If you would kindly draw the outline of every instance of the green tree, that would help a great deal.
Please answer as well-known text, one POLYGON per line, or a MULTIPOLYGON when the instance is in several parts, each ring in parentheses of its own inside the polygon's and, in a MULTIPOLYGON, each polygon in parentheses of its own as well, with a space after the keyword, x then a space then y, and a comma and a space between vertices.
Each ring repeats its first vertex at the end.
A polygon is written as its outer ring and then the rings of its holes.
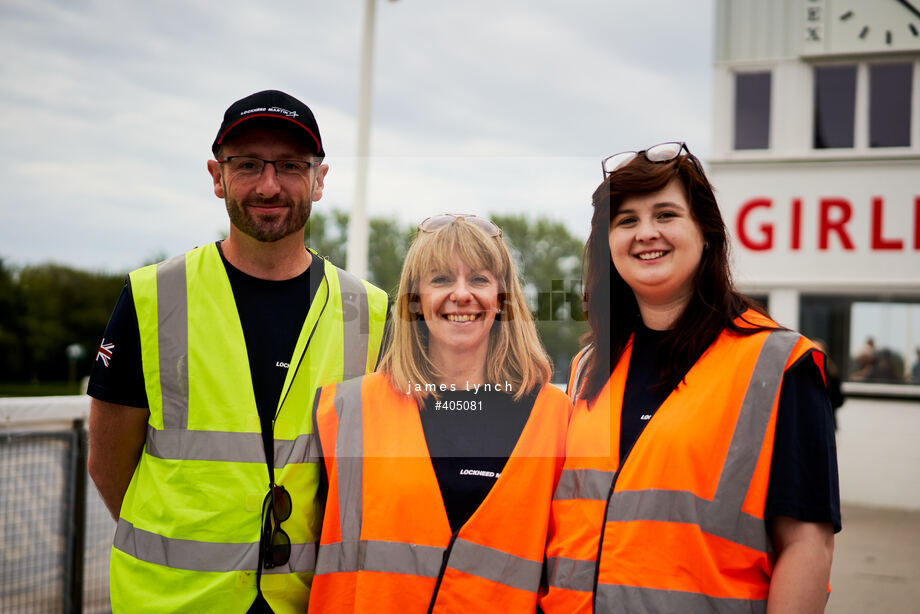
MULTIPOLYGON (((387 291, 390 297, 391 304, 394 299, 404 259, 415 230, 410 225, 402 229, 395 220, 379 217, 369 219, 368 281, 387 291)), ((348 223, 349 217, 347 213, 333 209, 327 214, 314 211, 311 215, 307 225, 306 245, 339 267, 345 267, 348 223)))
MULTIPOLYGON (((65 380, 68 374, 67 346, 77 342, 87 353, 78 366, 77 376, 88 374, 100 339, 124 282, 124 276, 87 272, 53 264, 31 266, 16 270, 0 259, 0 380, 8 382, 65 380)), ((582 241, 570 234, 563 224, 543 219, 529 219, 522 215, 496 215, 491 218, 499 225, 517 263, 529 304, 534 314, 539 334, 556 367, 556 381, 565 381, 569 361, 578 349, 578 339, 587 329, 582 317, 580 294, 582 241)), ((393 219, 379 217, 370 219, 369 254, 369 280, 395 297, 399 277, 408 247, 415 233, 414 225, 403 226, 393 219)), ((333 209, 327 213, 314 212, 308 224, 307 245, 339 266, 344 266, 348 219, 347 213, 333 209)))
POLYGON ((306 226, 305 244, 319 254, 337 266, 344 268, 346 259, 346 248, 348 221, 348 214, 334 208, 327 214, 322 213, 315 210, 311 213, 306 226))
POLYGON ((67 346, 76 343, 82 346, 86 353, 77 368, 77 376, 88 374, 101 336, 124 282, 124 276, 85 272, 53 264, 26 267, 19 272, 18 283, 21 300, 21 316, 22 344, 20 351, 25 362, 24 377, 32 381, 63 380, 68 376, 67 346))
POLYGON ((369 244, 370 246, 368 268, 370 281, 387 292, 391 298, 391 303, 395 300, 403 264, 409 247, 416 231, 413 226, 400 227, 396 221, 382 218, 372 218, 370 222, 369 244))
POLYGON ((5 378, 18 379, 23 377, 24 369, 24 362, 21 350, 23 345, 22 317, 21 298, 14 270, 7 266, 4 261, 0 258, 0 372, 5 378))
POLYGON ((588 329, 583 316, 581 297, 581 258, 584 242, 571 234, 563 223, 538 218, 532 221, 523 215, 491 215, 491 218, 502 229, 504 238, 515 258, 541 340, 554 363, 554 381, 562 382, 567 380, 569 363, 579 349, 578 339, 588 329))

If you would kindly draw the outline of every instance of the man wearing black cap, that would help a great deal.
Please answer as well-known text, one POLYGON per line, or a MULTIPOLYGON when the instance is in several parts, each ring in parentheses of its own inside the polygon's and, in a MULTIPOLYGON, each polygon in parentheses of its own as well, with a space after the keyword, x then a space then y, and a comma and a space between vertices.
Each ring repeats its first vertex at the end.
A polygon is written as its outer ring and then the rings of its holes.
POLYGON ((110 584, 114 612, 215 611, 225 612, 306 612, 320 525, 315 500, 319 478, 319 451, 310 416, 315 389, 324 384, 358 376, 373 369, 379 352, 387 302, 386 293, 336 267, 305 248, 305 227, 313 202, 321 198, 328 168, 317 122, 306 104, 275 90, 259 92, 234 103, 227 111, 211 149, 216 159, 207 161, 215 195, 224 200, 231 223, 228 238, 131 273, 105 332, 90 381, 90 473, 112 515, 118 520, 111 559, 110 584))

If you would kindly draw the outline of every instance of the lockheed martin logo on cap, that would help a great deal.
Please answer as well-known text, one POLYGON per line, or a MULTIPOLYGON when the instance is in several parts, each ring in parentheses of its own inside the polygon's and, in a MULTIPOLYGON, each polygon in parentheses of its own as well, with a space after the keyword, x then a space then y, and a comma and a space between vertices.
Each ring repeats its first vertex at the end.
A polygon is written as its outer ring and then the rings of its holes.
POLYGON ((304 103, 285 93, 277 90, 267 90, 255 93, 233 103, 226 111, 220 128, 212 146, 212 151, 216 157, 218 148, 230 131, 244 121, 255 118, 275 118, 289 121, 306 131, 306 139, 318 156, 325 156, 317 123, 311 110, 304 103))

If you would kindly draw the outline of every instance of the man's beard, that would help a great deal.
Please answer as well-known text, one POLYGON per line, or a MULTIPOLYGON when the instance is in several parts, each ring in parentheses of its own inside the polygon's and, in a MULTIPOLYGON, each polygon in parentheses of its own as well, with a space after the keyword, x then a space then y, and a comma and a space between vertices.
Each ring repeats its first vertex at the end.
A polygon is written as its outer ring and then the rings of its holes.
POLYGON ((252 199, 240 202, 230 198, 225 198, 226 207, 231 223, 239 230, 245 234, 259 241, 266 242, 275 242, 300 230, 304 227, 310 215, 312 203, 306 199, 296 203, 290 200, 273 199, 268 201, 252 199), (273 214, 261 214, 251 205, 261 205, 280 206, 285 208, 282 212, 273 214))

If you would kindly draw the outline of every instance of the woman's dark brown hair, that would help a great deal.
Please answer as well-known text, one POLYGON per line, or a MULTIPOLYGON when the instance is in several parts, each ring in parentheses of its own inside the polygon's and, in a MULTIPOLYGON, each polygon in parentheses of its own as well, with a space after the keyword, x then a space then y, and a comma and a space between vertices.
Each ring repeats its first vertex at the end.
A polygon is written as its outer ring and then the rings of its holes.
POLYGON ((665 336, 659 349, 658 385, 669 391, 676 387, 693 364, 724 328, 742 334, 750 334, 763 328, 754 325, 739 327, 733 320, 748 308, 760 309, 734 289, 728 263, 728 239, 724 223, 716 202, 712 187, 695 160, 688 153, 668 162, 650 162, 641 154, 627 165, 608 176, 595 191, 592 198, 594 209, 590 235, 585 248, 585 304, 590 330, 581 341, 594 345, 588 361, 579 398, 593 400, 603 388, 641 319, 635 295, 613 266, 609 245, 609 224, 626 197, 660 191, 676 176, 682 184, 689 202, 692 217, 700 229, 704 244, 701 260, 693 281, 694 291, 685 309, 665 336))

